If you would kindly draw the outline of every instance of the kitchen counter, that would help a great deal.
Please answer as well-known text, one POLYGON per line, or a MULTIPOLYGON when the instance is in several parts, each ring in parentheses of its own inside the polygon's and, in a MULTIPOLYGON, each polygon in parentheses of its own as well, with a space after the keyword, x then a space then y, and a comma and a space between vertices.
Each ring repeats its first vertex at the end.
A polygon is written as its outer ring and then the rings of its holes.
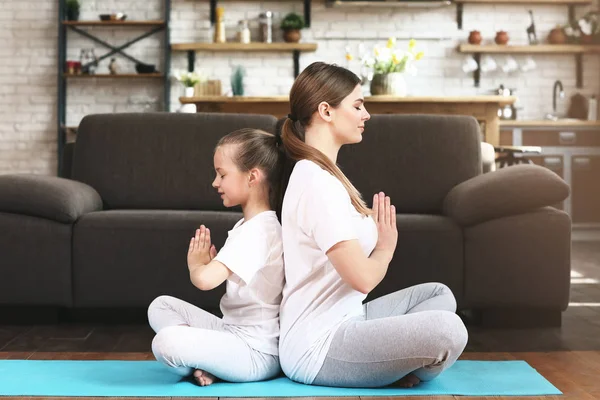
MULTIPOLYGON (((484 134, 484 140, 494 145, 499 145, 500 127, 500 121, 498 115, 498 109, 502 106, 516 102, 516 97, 512 96, 409 96, 405 97, 387 96, 365 96, 365 103, 368 111, 372 114, 433 114, 456 115, 470 115, 474 117, 481 123, 484 134)), ((253 97, 241 96, 237 97, 217 96, 205 96, 201 97, 179 97, 180 102, 184 104, 195 104, 198 112, 246 113, 263 114, 270 114, 280 118, 285 116, 290 112, 288 96, 277 96, 253 97)))
POLYGON ((570 119, 566 120, 560 120, 556 121, 550 120, 500 120, 499 127, 514 127, 518 128, 523 127, 592 127, 600 127, 600 121, 593 121, 583 120, 570 119))
MULTIPOLYGON (((382 95, 376 96, 365 96, 365 103, 371 103, 375 102, 379 103, 383 102, 420 103, 495 103, 503 105, 508 104, 512 104, 516 101, 516 97, 504 96, 457 96, 453 97, 417 96, 407 96, 403 97, 382 95)), ((225 96, 204 96, 200 97, 180 97, 179 99, 183 104, 190 103, 204 103, 221 102, 238 103, 277 102, 288 103, 288 96, 235 96, 231 97, 225 96)))

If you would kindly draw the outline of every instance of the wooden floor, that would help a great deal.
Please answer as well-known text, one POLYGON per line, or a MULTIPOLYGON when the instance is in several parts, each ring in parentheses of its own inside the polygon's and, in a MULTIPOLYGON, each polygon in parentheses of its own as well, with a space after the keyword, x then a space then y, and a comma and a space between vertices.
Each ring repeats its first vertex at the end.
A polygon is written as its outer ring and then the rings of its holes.
MULTIPOLYGON (((559 328, 513 329, 487 329, 469 326, 469 343, 461 359, 484 360, 525 360, 546 378, 563 392, 564 396, 518 397, 475 397, 479 399, 503 399, 508 400, 531 399, 552 399, 577 400, 600 399, 600 242, 575 242, 573 246, 571 298, 571 306, 563 315, 563 325, 559 328)), ((154 356, 149 351, 153 333, 146 324, 107 325, 89 324, 61 324, 28 326, 0 325, 0 359, 62 359, 95 360, 111 359, 120 360, 152 360, 154 356)), ((465 399, 474 398, 460 396, 404 397, 398 399, 409 400, 465 399)), ((2 397, 1 399, 24 399, 28 397, 2 397)), ((339 400, 360 400, 346 397, 339 400)), ((62 399, 76 399, 69 397, 62 399)))

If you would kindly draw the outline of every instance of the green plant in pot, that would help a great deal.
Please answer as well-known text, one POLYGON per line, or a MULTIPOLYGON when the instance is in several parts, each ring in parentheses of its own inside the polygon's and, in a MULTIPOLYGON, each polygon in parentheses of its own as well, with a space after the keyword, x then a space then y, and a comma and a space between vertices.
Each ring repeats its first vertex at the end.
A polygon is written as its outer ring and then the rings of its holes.
POLYGON ((281 23, 281 28, 284 32, 284 38, 285 42, 296 43, 300 41, 301 37, 300 30, 305 27, 305 22, 302 16, 292 12, 285 16, 281 23))
POLYGON ((244 81, 245 71, 242 66, 236 66, 231 77, 231 88, 234 96, 244 96, 244 81))
POLYGON ((80 9, 80 5, 79 0, 66 0, 66 14, 67 20, 72 21, 77 21, 79 18, 80 9))

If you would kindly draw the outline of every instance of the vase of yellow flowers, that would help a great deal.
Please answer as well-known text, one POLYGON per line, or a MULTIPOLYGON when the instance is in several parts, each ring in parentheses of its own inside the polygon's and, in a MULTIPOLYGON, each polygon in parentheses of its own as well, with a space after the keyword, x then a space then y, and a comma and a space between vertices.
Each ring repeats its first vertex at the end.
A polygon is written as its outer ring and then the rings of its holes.
POLYGON ((373 69, 373 78, 371 82, 370 89, 372 95, 387 95, 403 97, 407 95, 407 88, 405 74, 416 74, 416 67, 415 63, 423 58, 424 52, 416 50, 416 41, 411 39, 406 51, 396 49, 396 38, 390 38, 385 48, 374 47, 374 57, 367 60, 367 64, 373 69))
POLYGON ((398 72, 390 72, 392 73, 374 74, 371 83, 371 95, 388 95, 401 97, 405 97, 407 94, 407 88, 406 81, 404 77, 404 73, 398 72))
POLYGON ((203 76, 199 73, 193 72, 177 71, 174 75, 177 80, 182 83, 185 89, 184 94, 185 97, 193 97, 195 92, 195 86, 204 80, 203 76))

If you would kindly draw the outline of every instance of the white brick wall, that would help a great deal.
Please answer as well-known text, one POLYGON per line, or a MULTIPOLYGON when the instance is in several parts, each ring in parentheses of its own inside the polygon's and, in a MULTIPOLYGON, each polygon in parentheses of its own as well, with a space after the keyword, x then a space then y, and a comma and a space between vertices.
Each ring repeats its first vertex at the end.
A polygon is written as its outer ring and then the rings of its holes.
MULTIPOLYGON (((538 68, 531 72, 506 75, 500 71, 482 76, 481 89, 474 88, 472 78, 461 71, 464 56, 456 52, 456 46, 466 40, 470 30, 479 29, 487 41, 492 41, 497 30, 507 30, 513 44, 527 43, 525 28, 529 25, 528 7, 519 5, 465 5, 463 30, 457 30, 455 6, 432 10, 414 10, 399 8, 326 8, 321 0, 313 0, 312 27, 302 32, 304 40, 319 43, 319 51, 301 55, 301 68, 318 59, 347 66, 344 56, 346 46, 356 49, 361 40, 368 47, 385 41, 391 35, 398 36, 400 44, 407 44, 409 37, 416 37, 426 54, 417 77, 410 79, 410 94, 453 95, 481 94, 502 84, 518 89, 523 118, 541 118, 552 106, 552 84, 558 78, 564 83, 567 97, 558 107, 565 112, 570 97, 577 92, 587 95, 600 94, 600 56, 584 55, 584 89, 576 89, 574 56, 534 55, 538 68)), ((0 143, 0 173, 26 173, 56 174, 57 18, 58 8, 56 0, 0 0, 0 143)), ((67 125, 77 125, 83 116, 90 113, 159 110, 162 97, 161 80, 133 80, 75 79, 68 82, 67 125)), ((221 79, 225 90, 229 90, 229 78, 235 65, 246 66, 246 95, 287 94, 292 83, 293 61, 287 53, 224 53, 198 52, 196 68, 213 78, 221 79)), ((171 21, 171 42, 211 41, 208 0, 172 0, 171 21)), ((82 0, 81 20, 96 19, 98 14, 119 11, 126 13, 131 20, 161 19, 163 0, 82 0)), ((238 19, 255 19, 263 9, 275 11, 276 23, 289 11, 303 12, 302 2, 297 0, 284 2, 228 0, 221 3, 225 8, 228 38, 234 36, 238 19)), ((552 27, 567 20, 566 6, 531 6, 535 14, 539 38, 543 40, 552 27)), ((163 68, 160 61, 163 44, 161 33, 142 40, 125 51, 133 56, 163 68)), ((109 43, 118 45, 144 32, 146 28, 94 28, 93 32, 109 43)), ((73 32, 69 32, 67 59, 78 59, 81 47, 94 47, 98 56, 106 52, 104 48, 73 32)), ((186 53, 172 53, 172 70, 187 69, 186 53)), ((183 88, 174 81, 171 93, 171 109, 176 109, 183 88)), ((134 72, 134 63, 117 55, 122 72, 134 72)), ((109 58, 101 63, 98 73, 107 72, 109 58)), ((253 21, 251 27, 253 39, 258 37, 257 22, 253 21)), ((276 28, 275 37, 281 41, 281 32, 276 28)), ((504 56, 494 57, 498 63, 504 62, 504 56)), ((585 8, 578 8, 578 16, 584 12, 585 8)))

